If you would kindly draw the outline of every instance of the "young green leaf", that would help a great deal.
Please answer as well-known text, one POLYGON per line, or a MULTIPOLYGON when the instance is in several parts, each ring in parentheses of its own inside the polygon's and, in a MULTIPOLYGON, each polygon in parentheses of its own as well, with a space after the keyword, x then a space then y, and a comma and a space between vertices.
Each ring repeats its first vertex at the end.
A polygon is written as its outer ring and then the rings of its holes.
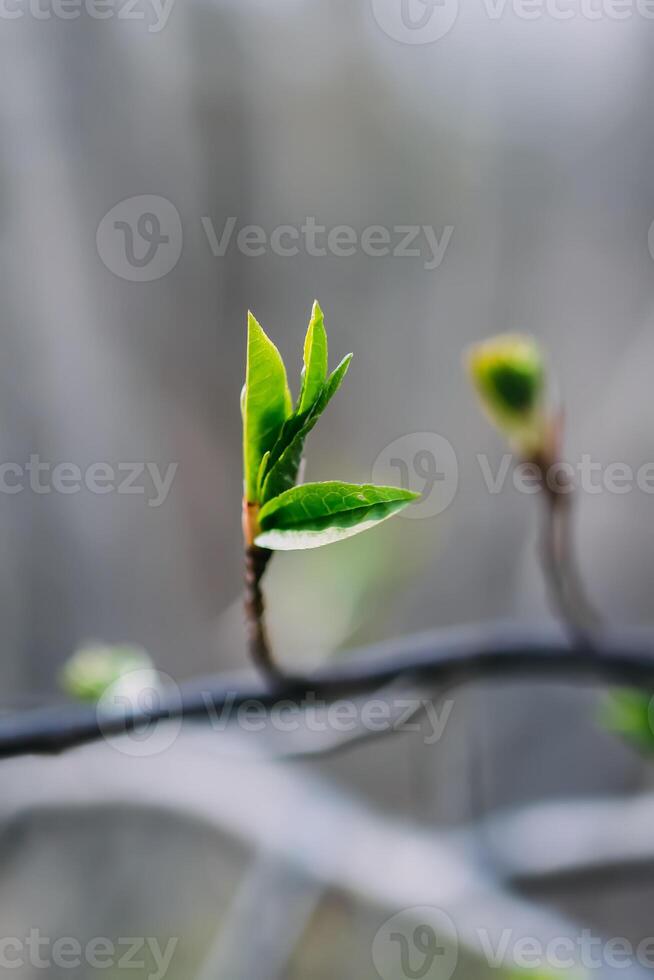
POLYGON ((262 457, 257 476, 256 495, 256 500, 260 503, 262 500, 262 488, 265 475, 267 469, 268 461, 270 457, 270 451, 266 451, 262 457))
POLYGON ((261 487, 260 502, 265 503, 293 486, 296 480, 305 440, 341 384, 349 367, 353 354, 347 354, 322 387, 318 397, 309 410, 301 416, 296 416, 285 424, 277 444, 266 461, 261 487))
POLYGON ((145 650, 137 646, 93 643, 79 648, 69 659, 64 666, 59 678, 62 686, 67 693, 80 700, 91 701, 98 701, 106 691, 123 681, 129 684, 130 674, 135 682, 141 681, 150 674, 156 679, 156 672, 153 662, 145 650))
POLYGON ((262 459, 265 453, 273 447, 286 417, 291 413, 291 397, 288 387, 285 367, 279 351, 267 336, 253 315, 248 313, 248 337, 245 393, 242 400, 244 469, 244 491, 248 502, 257 501, 257 482, 262 459))
POLYGON ((307 411, 314 403, 319 395, 327 377, 328 355, 328 345, 327 336, 324 325, 324 315, 316 299, 313 305, 311 318, 308 327, 304 347, 304 366, 302 374, 302 385, 297 407, 297 414, 307 411))
POLYGON ((543 355, 533 338, 517 334, 503 334, 474 345, 468 350, 467 363, 470 377, 479 397, 484 411, 492 423, 514 442, 525 456, 532 456, 541 451, 545 434, 543 403, 546 381, 546 375, 543 355))
POLYGON ((413 492, 397 488, 350 484, 339 482, 327 482, 301 485, 286 491, 265 504, 259 514, 260 533, 255 542, 258 546, 274 550, 300 550, 314 548, 346 538, 365 530, 390 517, 420 495, 413 492))
POLYGON ((278 437, 274 445, 263 461, 260 473, 260 484, 263 489, 266 478, 271 469, 275 466, 282 455, 301 431, 309 417, 311 410, 299 414, 296 412, 290 415, 285 421, 281 429, 278 437))
POLYGON ((651 691, 629 688, 610 691, 607 701, 600 712, 600 719, 604 727, 620 735, 640 750, 651 754, 654 750, 654 730, 652 726, 652 698, 651 691))

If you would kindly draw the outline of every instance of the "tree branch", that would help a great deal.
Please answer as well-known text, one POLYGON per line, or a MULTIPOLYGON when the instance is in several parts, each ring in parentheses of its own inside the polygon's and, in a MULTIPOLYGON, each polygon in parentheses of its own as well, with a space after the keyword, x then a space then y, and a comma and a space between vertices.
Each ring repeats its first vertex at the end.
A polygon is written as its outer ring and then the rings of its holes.
POLYGON ((459 684, 480 678, 525 677, 532 680, 555 676, 654 687, 654 631, 627 630, 597 634, 592 648, 572 641, 559 630, 520 627, 500 624, 435 631, 359 651, 304 678, 280 678, 275 687, 257 677, 216 677, 188 683, 169 697, 164 695, 156 709, 130 710, 121 715, 101 714, 92 706, 69 704, 0 715, 0 758, 35 753, 54 753, 126 731, 149 722, 176 718, 209 720, 226 707, 234 708, 252 700, 268 708, 283 701, 301 705, 307 698, 328 701, 370 693, 397 679, 426 685, 459 684))
POLYGON ((283 674, 274 661, 265 625, 264 612, 264 599, 261 587, 261 580, 272 554, 270 550, 251 545, 245 549, 245 586, 244 603, 248 648, 252 662, 270 682, 278 683, 283 674))
POLYGON ((592 646, 594 634, 601 625, 601 619, 588 597, 579 571, 574 543, 572 516, 574 493, 572 485, 553 489, 544 478, 545 509, 541 542, 541 560, 552 609, 568 629, 577 643, 592 646))

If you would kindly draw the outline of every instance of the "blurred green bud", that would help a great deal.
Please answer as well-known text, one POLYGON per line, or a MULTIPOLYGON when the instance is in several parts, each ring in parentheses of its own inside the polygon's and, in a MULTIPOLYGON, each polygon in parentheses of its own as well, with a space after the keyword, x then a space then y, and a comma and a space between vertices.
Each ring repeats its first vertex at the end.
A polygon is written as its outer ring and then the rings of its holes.
POLYGON ((610 692, 600 711, 600 720, 605 728, 620 736, 642 751, 649 754, 654 753, 654 700, 650 692, 631 688, 620 689, 610 692))
POLYGON ((546 430, 543 409, 543 399, 545 387, 545 371, 542 353, 534 340, 527 336, 516 334, 503 334, 475 345, 467 352, 467 366, 473 384, 480 398, 484 411, 492 423, 510 439, 523 454, 532 456, 542 449, 546 430))
POLYGON ((136 671, 151 673, 153 678, 157 676, 153 663, 146 651, 138 646, 124 645, 108 645, 94 643, 80 647, 66 663, 60 674, 60 682, 63 689, 70 695, 80 700, 97 702, 109 688, 123 682, 129 687, 129 675, 136 671))

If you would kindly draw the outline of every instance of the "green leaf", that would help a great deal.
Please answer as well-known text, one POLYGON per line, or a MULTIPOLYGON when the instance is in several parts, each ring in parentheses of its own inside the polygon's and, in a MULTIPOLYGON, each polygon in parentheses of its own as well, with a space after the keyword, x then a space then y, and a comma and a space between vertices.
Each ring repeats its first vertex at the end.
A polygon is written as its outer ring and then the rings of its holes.
POLYGON ((502 334, 472 346, 467 353, 467 361, 470 377, 480 399, 484 412, 495 426, 519 446, 524 455, 532 457, 541 449, 546 435, 546 428, 544 424, 543 404, 546 382, 544 358, 536 342, 530 337, 518 334, 502 334))
POLYGON ((340 540, 361 532, 390 517, 420 495, 398 488, 351 484, 339 482, 326 482, 301 485, 288 490, 264 505, 259 514, 261 533, 254 542, 261 547, 273 550, 300 550, 314 548, 340 540))
POLYGON ((284 364, 278 350, 265 333, 253 315, 249 312, 245 394, 242 400, 244 468, 244 493, 249 502, 257 501, 257 481, 262 458, 272 447, 276 441, 284 421, 291 411, 291 400, 284 364))
POLYGON ((143 648, 127 645, 109 645, 94 643, 82 647, 66 662, 59 678, 61 685, 67 693, 76 698, 87 701, 97 701, 112 686, 137 671, 146 677, 149 672, 155 678, 156 672, 152 660, 143 648))
POLYGON ((279 435, 275 443, 270 452, 266 454, 265 463, 262 467, 260 477, 260 484, 262 488, 269 473, 276 464, 284 452, 290 445, 303 428, 309 417, 310 412, 308 411, 301 414, 294 413, 287 418, 282 427, 279 435))
POLYGON ((611 691, 599 715, 604 727, 621 736, 643 752, 654 753, 654 700, 651 691, 629 688, 611 691))
POLYGON ((277 444, 268 458, 266 469, 261 487, 261 502, 265 503, 292 487, 296 481, 306 437, 313 427, 342 383, 353 356, 349 353, 341 362, 321 388, 320 394, 309 410, 300 416, 295 416, 285 424, 277 444))
POLYGON ((304 366, 302 374, 302 385, 296 412, 301 413, 309 410, 319 396, 327 377, 328 355, 328 345, 327 336, 324 325, 324 315, 316 299, 313 305, 311 318, 308 327, 304 347, 304 366))
POLYGON ((257 486, 256 495, 257 501, 262 501, 262 487, 267 467, 268 461, 270 457, 270 451, 267 451, 263 456, 259 468, 257 478, 257 486))

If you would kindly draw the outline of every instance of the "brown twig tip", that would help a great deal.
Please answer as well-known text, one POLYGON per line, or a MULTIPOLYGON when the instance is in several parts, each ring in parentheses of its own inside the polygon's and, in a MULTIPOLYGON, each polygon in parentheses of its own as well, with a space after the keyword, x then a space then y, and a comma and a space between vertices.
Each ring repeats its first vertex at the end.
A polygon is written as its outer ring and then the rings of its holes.
POLYGON ((560 428, 556 430, 550 448, 533 459, 540 471, 545 503, 540 552, 543 571, 553 610, 569 630, 577 643, 592 648, 592 636, 601 624, 601 617, 588 597, 578 565, 574 539, 572 516, 575 492, 574 483, 562 472, 558 473, 556 481, 551 480, 552 469, 559 459, 560 428))
POLYGON ((244 602, 248 647, 253 662, 267 679, 276 681, 283 677, 283 673, 274 662, 265 626, 264 615, 265 608, 261 582, 265 570, 272 555, 271 551, 250 544, 245 551, 245 589, 244 602))
POLYGON ((244 497, 242 503, 242 528, 244 540, 246 548, 253 547, 255 539, 259 532, 259 524, 258 519, 259 509, 259 504, 255 502, 250 502, 244 497))

